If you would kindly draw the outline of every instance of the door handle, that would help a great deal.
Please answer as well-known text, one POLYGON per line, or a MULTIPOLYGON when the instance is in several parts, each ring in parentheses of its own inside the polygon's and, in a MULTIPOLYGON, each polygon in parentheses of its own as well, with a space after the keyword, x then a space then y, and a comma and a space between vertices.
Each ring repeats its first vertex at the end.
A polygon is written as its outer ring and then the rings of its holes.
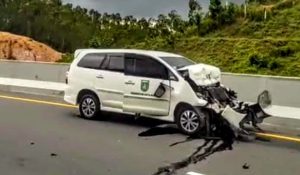
POLYGON ((100 79, 104 79, 103 75, 97 75, 96 78, 100 79))
POLYGON ((127 85, 134 85, 136 84, 132 81, 128 81, 124 83, 127 85))

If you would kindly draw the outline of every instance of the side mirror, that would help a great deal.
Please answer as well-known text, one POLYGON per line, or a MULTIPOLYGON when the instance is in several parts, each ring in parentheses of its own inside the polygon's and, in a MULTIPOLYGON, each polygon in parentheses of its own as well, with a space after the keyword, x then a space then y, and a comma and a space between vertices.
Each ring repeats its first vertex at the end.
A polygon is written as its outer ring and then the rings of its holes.
POLYGON ((272 103, 271 95, 270 95, 269 91, 266 90, 262 92, 258 97, 257 103, 262 107, 260 108, 265 108, 269 107, 272 103))
POLYGON ((155 97, 160 98, 165 94, 166 90, 165 86, 161 83, 157 89, 154 94, 155 97))

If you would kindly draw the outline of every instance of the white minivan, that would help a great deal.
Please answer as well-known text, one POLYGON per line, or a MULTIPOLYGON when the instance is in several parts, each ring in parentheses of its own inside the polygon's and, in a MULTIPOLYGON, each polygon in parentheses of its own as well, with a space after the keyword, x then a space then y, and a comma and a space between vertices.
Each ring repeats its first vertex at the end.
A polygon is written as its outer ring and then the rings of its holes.
MULTIPOLYGON (((209 104, 209 100, 201 90, 205 87, 213 86, 215 87, 209 91, 213 91, 213 95, 220 94, 220 87, 215 84, 220 84, 220 78, 221 74, 220 69, 213 66, 202 64, 196 64, 192 61, 180 55, 164 52, 126 49, 84 49, 75 51, 74 60, 67 74, 67 80, 68 86, 65 92, 64 100, 72 105, 79 105, 80 114, 83 118, 92 119, 98 116, 101 117, 100 111, 117 112, 155 118, 175 122, 180 129, 186 134, 192 135, 208 127, 208 113, 205 109, 209 104)), ((222 103, 222 100, 217 101, 222 103)))

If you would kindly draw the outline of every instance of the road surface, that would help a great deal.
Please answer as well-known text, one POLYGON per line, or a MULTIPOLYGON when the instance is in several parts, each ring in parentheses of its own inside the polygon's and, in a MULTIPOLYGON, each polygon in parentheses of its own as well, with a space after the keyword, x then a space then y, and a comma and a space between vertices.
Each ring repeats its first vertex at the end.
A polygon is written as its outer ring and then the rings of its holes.
MULTIPOLYGON (((90 121, 79 118, 77 110, 70 106, 58 105, 64 102, 57 98, 0 92, 0 147, 0 166, 1 174, 10 175, 114 175, 152 175, 161 167, 171 163, 183 160, 195 151, 205 141, 198 139, 181 143, 174 146, 169 145, 185 140, 186 136, 179 134, 172 124, 150 119, 140 118, 136 120, 132 117, 115 114, 105 114, 106 120, 90 121), (44 104, 39 101, 54 102, 56 103, 44 104)), ((259 140, 252 143, 236 142, 231 151, 218 152, 209 156, 207 159, 178 170, 176 174, 183 175, 189 172, 196 172, 209 175, 300 175, 300 143, 271 140, 259 140)))

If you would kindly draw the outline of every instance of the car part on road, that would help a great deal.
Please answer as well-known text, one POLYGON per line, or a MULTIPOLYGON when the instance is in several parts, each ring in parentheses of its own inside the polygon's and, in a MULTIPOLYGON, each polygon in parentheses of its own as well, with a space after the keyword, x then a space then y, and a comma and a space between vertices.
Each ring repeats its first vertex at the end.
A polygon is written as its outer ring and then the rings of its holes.
POLYGON ((91 94, 85 94, 87 95, 83 95, 80 100, 79 108, 81 116, 82 117, 86 119, 95 119, 98 115, 100 112, 100 103, 98 99, 95 95, 91 94))

